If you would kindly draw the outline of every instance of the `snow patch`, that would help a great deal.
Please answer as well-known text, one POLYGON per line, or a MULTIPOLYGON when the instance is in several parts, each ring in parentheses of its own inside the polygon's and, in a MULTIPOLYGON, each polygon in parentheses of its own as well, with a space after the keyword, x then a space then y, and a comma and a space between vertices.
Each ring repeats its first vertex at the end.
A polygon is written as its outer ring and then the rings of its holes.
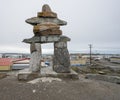
POLYGON ((35 84, 41 82, 49 82, 50 83, 54 81, 63 81, 59 78, 55 78, 49 77, 41 77, 43 78, 38 78, 28 82, 26 83, 35 84))

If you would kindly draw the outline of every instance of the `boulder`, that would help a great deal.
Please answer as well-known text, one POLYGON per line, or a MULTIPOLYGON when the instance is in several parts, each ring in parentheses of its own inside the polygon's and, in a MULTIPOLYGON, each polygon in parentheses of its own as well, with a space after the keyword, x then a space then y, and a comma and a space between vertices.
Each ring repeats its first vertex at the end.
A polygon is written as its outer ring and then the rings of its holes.
POLYGON ((59 42, 55 42, 54 45, 54 50, 53 65, 53 70, 57 72, 58 73, 69 73, 70 71, 70 58, 69 53, 67 47, 67 41, 62 41, 66 39, 61 39, 66 37, 61 37, 59 42))
POLYGON ((32 43, 30 49, 31 52, 30 63, 29 71, 34 72, 39 72, 41 68, 41 44, 39 43, 32 43))
POLYGON ((88 79, 92 79, 96 80, 107 81, 108 82, 120 84, 120 77, 116 76, 110 76, 106 75, 92 74, 87 74, 86 77, 88 79))
POLYGON ((59 25, 53 23, 47 22, 43 24, 38 24, 34 26, 33 31, 34 33, 44 31, 50 29, 59 29, 60 28, 59 25))
POLYGON ((55 35, 62 35, 62 31, 57 29, 49 29, 47 30, 46 30, 39 32, 34 33, 36 37, 37 36, 42 36, 55 35))
POLYGON ((33 31, 35 35, 35 36, 39 36, 52 35, 61 35, 62 33, 62 31, 58 29, 60 28, 59 25, 53 23, 47 22, 49 23, 39 24, 34 26, 33 31))
POLYGON ((43 4, 42 11, 43 12, 38 12, 38 17, 44 17, 47 18, 45 17, 52 18, 56 18, 57 16, 57 14, 53 12, 52 11, 50 7, 48 6, 50 5, 45 4, 44 6, 43 4))

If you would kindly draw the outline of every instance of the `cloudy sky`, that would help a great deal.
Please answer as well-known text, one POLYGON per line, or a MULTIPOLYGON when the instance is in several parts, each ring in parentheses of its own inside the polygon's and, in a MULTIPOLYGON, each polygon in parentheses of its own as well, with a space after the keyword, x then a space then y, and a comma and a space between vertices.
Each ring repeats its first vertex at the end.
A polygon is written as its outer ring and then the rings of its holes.
MULTIPOLYGON (((98 53, 103 51, 106 53, 112 51, 119 52, 120 54, 120 0, 0 0, 0 52, 25 52, 29 53, 29 44, 26 44, 22 42, 23 39, 32 37, 33 36, 33 32, 32 31, 33 27, 24 21, 28 18, 37 16, 37 12, 40 12, 43 4, 49 4, 52 10, 58 14, 58 18, 65 20, 68 24, 66 26, 62 26, 61 28, 63 32, 63 35, 65 35, 71 38, 71 40, 68 44, 68 47, 69 51, 74 52, 88 52, 89 48, 88 44, 92 44, 93 46, 92 50, 98 53)), ((43 46, 42 44, 43 51, 42 49, 43 53, 50 52, 53 48, 53 44, 44 44, 43 46)))

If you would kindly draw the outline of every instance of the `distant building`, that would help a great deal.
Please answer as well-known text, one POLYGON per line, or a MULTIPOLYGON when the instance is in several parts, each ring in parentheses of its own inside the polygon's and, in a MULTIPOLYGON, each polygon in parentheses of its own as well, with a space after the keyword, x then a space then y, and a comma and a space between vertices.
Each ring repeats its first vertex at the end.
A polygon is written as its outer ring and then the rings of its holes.
MULTIPOLYGON (((0 60, 0 71, 4 71, 15 70, 20 70, 25 68, 29 68, 30 54, 16 53, 1 53, 0 56, 1 57, 0 60)), ((52 57, 54 56, 50 55, 41 55, 43 56, 41 62, 41 66, 47 66, 45 67, 49 66, 52 66, 52 60, 53 58, 52 57)))
POLYGON ((13 65, 12 60, 14 59, 8 58, 0 58, 0 71, 10 71, 11 69, 12 63, 13 65))
POLYGON ((27 68, 29 67, 29 58, 21 58, 17 59, 13 58, 0 58, 0 71, 4 71, 17 70, 27 68))
POLYGON ((1 58, 30 58, 30 54, 17 53, 1 53, 1 58))
MULTIPOLYGON (((13 64, 11 67, 12 70, 20 70, 25 68, 29 68, 29 66, 30 58, 20 58, 22 59, 17 59, 13 61, 12 60, 13 64)), ((41 66, 44 67, 50 66, 48 64, 48 62, 46 65, 46 61, 42 60, 41 61, 41 66)))
POLYGON ((120 63, 120 57, 110 57, 110 62, 115 63, 120 63))
POLYGON ((71 66, 83 66, 87 64, 87 59, 81 58, 80 59, 72 60, 70 60, 71 64, 71 66))
POLYGON ((80 54, 71 54, 70 56, 70 60, 71 66, 83 66, 87 64, 87 58, 82 58, 82 55, 80 54))
POLYGON ((12 70, 20 70, 25 68, 29 68, 29 60, 31 59, 27 58, 21 58, 23 59, 18 59, 13 61, 12 60, 13 64, 11 67, 12 70))

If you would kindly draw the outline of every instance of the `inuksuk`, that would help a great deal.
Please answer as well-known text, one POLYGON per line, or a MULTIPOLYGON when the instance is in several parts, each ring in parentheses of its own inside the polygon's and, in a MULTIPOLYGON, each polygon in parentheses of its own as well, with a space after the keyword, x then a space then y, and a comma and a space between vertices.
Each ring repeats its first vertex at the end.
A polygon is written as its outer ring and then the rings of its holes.
POLYGON ((41 63, 40 65, 41 59, 41 54, 42 56, 41 48, 41 44, 48 43, 54 43, 54 52, 53 59, 53 63, 52 70, 58 73, 70 73, 70 58, 69 53, 67 47, 67 42, 70 41, 70 38, 66 36, 62 35, 63 34, 61 30, 60 31, 60 26, 68 24, 66 23, 68 22, 58 19, 58 18, 56 13, 52 11, 48 4, 44 4, 42 8, 42 12, 38 12, 37 15, 37 17, 33 17, 26 20, 27 23, 33 25, 33 31, 34 35, 33 37, 28 39, 24 39, 23 42, 31 44, 30 45, 30 49, 31 53, 30 64, 29 71, 33 72, 32 73, 36 72, 40 72, 41 68, 41 63))

